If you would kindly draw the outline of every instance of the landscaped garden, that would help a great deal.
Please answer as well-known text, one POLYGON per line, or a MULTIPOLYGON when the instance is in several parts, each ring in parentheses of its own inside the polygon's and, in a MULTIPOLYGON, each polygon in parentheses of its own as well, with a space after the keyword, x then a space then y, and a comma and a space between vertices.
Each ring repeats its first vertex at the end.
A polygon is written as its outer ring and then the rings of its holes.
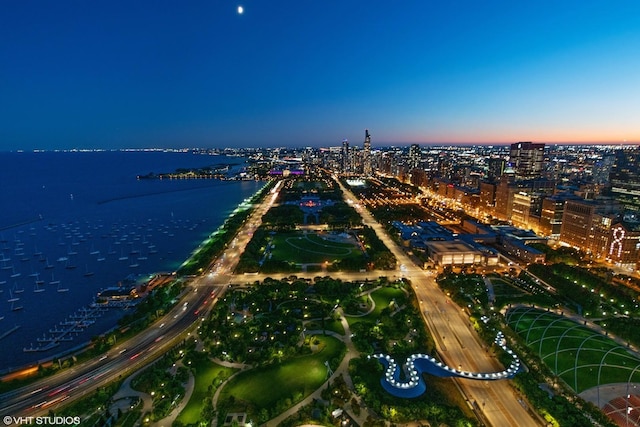
POLYGON ((316 186, 313 182, 287 179, 281 190, 277 205, 273 206, 262 218, 262 226, 253 235, 238 263, 235 273, 251 273, 255 272, 270 273, 308 271, 354 271, 379 269, 383 270, 394 269, 396 265, 396 259, 377 236, 373 230, 363 225, 361 217, 353 207, 342 200, 342 194, 335 188, 322 181, 316 186), (330 196, 334 199, 327 199, 322 197, 330 196))
POLYGON ((280 363, 264 366, 241 373, 229 381, 222 390, 218 401, 221 412, 246 412, 256 421, 262 423, 284 411, 320 387, 328 378, 328 365, 337 368, 336 363, 340 361, 345 351, 345 345, 337 339, 329 336, 309 336, 306 343, 313 351, 309 354, 290 358, 280 363))
POLYGON ((353 236, 340 233, 322 233, 294 232, 284 233, 276 233, 271 240, 269 251, 269 256, 275 260, 287 260, 295 264, 332 263, 337 262, 348 257, 353 257, 358 258, 362 257, 362 251, 356 240, 353 236))
POLYGON ((210 420, 214 415, 212 403, 213 394, 223 381, 232 375, 237 369, 222 366, 214 362, 203 354, 194 352, 187 357, 187 362, 193 373, 195 381, 194 389, 189 401, 178 417, 177 422, 183 425, 197 424, 202 420, 210 420))
POLYGON ((626 347, 601 334, 571 320, 554 313, 528 307, 518 307, 507 311, 506 320, 508 324, 556 375, 577 393, 598 386, 615 383, 640 382, 640 359, 632 355, 626 347))

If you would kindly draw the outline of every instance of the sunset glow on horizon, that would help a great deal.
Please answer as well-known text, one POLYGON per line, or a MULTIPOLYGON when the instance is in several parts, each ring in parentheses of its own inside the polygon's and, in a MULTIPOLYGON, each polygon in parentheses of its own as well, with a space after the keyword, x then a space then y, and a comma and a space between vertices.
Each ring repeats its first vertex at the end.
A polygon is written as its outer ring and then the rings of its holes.
POLYGON ((463 1, 453 4, 416 1, 396 5, 385 2, 246 2, 241 5, 196 0, 187 4, 171 3, 162 9, 150 1, 97 3, 39 2, 37 9, 19 1, 0 5, 0 53, 3 57, 0 140, 0 150, 45 148, 102 147, 334 146, 344 139, 360 142, 364 128, 371 129, 373 144, 416 143, 507 143, 524 140, 552 143, 640 143, 640 72, 640 28, 637 24, 640 5, 635 1, 555 2, 516 3, 463 1))

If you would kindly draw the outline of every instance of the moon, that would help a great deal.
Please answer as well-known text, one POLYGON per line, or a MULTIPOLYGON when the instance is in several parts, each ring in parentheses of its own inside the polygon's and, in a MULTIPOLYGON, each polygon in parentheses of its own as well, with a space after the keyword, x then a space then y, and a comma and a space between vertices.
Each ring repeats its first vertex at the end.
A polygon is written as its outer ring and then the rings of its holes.
POLYGON ((242 13, 243 15, 244 10, 245 9, 241 6, 238 6, 237 9, 237 13, 241 15, 242 13))

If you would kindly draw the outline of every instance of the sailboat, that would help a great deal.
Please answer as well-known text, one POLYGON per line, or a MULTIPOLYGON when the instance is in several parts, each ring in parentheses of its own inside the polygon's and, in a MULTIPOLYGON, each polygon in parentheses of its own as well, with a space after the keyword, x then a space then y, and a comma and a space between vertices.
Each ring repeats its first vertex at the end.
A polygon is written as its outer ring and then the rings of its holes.
POLYGON ((46 258, 46 264, 44 268, 47 269, 53 269, 54 267, 54 265, 49 263, 48 258, 46 258))
POLYGON ((38 282, 36 281, 35 283, 33 292, 36 293, 40 293, 45 291, 45 288, 42 288, 40 287, 38 282))
POLYGON ((14 284, 13 293, 15 293, 15 294, 24 292, 24 289, 19 287, 18 286, 17 282, 14 284))
POLYGON ((90 271, 89 270, 87 265, 86 264, 85 273, 83 274, 85 277, 89 277, 94 275, 94 272, 90 271))
POLYGON ((40 273, 37 273, 35 282, 38 285, 44 284, 44 280, 40 279, 39 274, 40 273))
POLYGON ((121 261, 127 260, 128 258, 128 256, 124 255, 123 251, 121 251, 121 255, 118 259, 121 261))
POLYGON ((74 264, 73 265, 69 259, 68 258, 65 266, 66 269, 74 269, 77 267, 74 264))
POLYGON ((11 289, 9 290, 10 298, 6 301, 12 303, 20 300, 20 298, 18 297, 13 296, 12 290, 11 289))
POLYGON ((60 284, 60 280, 55 279, 53 274, 52 272, 51 281, 48 283, 51 285, 58 285, 60 284))
POLYGON ((2 259, 0 259, 0 262, 2 262, 2 266, 0 268, 4 270, 8 270, 13 269, 13 267, 10 263, 9 265, 9 261, 12 259, 4 256, 6 255, 2 254, 2 259))
POLYGON ((68 292, 69 290, 69 288, 67 288, 61 287, 61 284, 59 280, 58 283, 57 292, 61 293, 64 292, 68 292))
POLYGON ((14 302, 11 302, 11 311, 18 311, 23 309, 24 307, 21 305, 16 304, 16 301, 12 301, 14 302))
POLYGON ((22 275, 21 274, 20 272, 16 272, 14 267, 12 267, 13 271, 12 269, 13 272, 10 277, 12 278, 16 278, 22 275))

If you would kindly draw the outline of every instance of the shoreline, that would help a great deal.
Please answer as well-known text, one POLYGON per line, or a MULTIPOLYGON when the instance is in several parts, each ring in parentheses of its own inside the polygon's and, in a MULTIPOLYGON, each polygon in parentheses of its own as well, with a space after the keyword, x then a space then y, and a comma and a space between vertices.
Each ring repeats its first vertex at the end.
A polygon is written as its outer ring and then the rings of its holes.
MULTIPOLYGON (((91 341, 86 341, 73 347, 49 356, 44 357, 35 361, 25 363, 20 366, 8 367, 5 369, 0 370, 0 382, 10 381, 24 375, 29 376, 26 372, 43 365, 53 364, 58 359, 71 357, 74 355, 84 352, 91 345, 91 341)), ((216 229, 208 234, 206 238, 193 248, 189 255, 180 265, 184 265, 197 253, 198 249, 222 228, 226 223, 228 219, 235 215, 235 210, 228 215, 216 229)), ((119 327, 117 324, 99 333, 98 336, 105 335, 119 327)), ((256 197, 264 189, 264 185, 251 195, 250 198, 256 197)), ((0 339, 16 331, 20 326, 13 328, 5 333, 0 339)), ((240 206, 244 202, 240 202, 236 207, 240 206)), ((161 274, 159 273, 150 273, 153 274, 161 274)), ((28 223, 36 221, 29 221, 28 223)))

